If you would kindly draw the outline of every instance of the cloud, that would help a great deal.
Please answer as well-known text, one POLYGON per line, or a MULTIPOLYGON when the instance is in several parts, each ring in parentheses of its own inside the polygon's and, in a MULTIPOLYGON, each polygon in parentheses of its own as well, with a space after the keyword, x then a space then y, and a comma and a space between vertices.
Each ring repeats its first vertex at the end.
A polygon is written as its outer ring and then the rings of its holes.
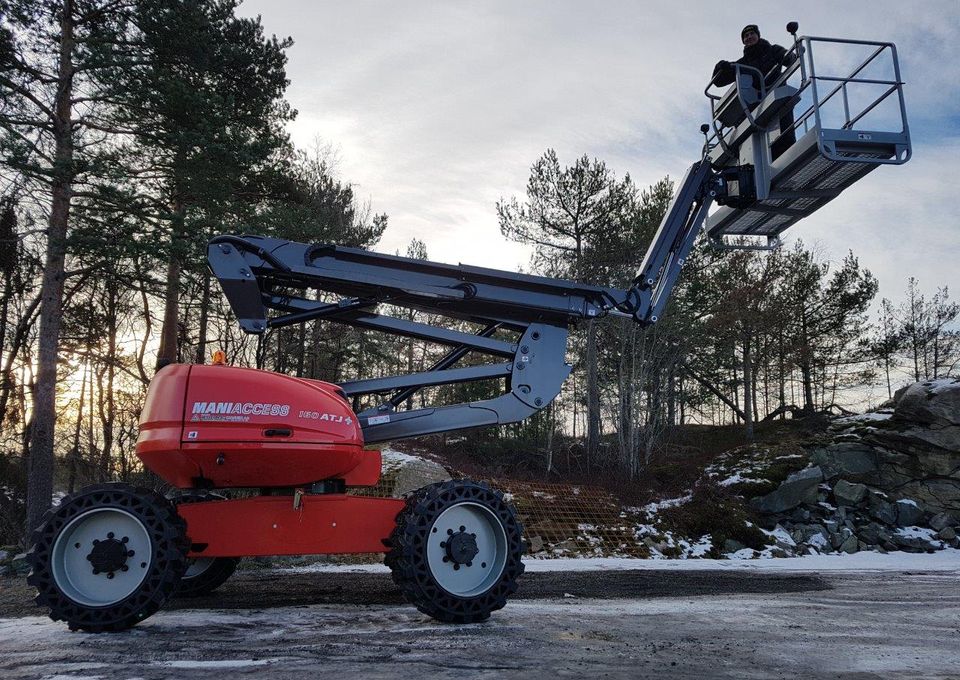
POLYGON ((894 295, 909 274, 960 288, 947 258, 957 254, 957 223, 948 209, 955 190, 943 171, 955 163, 960 142, 960 61, 952 53, 960 42, 960 6, 955 2, 811 2, 784 15, 781 6, 767 3, 684 2, 651 6, 645 3, 502 2, 482 3, 325 3, 246 1, 240 11, 262 16, 267 31, 296 39, 290 52, 288 97, 301 114, 290 130, 296 142, 305 145, 318 135, 340 147, 342 177, 356 183, 359 195, 371 197, 373 209, 390 214, 390 226, 378 249, 403 251, 414 236, 426 242, 431 258, 511 269, 527 264, 528 250, 501 238, 494 209, 497 198, 523 194, 531 163, 550 146, 568 163, 583 153, 603 159, 620 175, 629 172, 641 187, 668 175, 679 178, 700 153, 699 125, 710 113, 702 91, 715 61, 738 56, 740 27, 758 22, 766 38, 784 43, 790 39, 782 28, 788 19, 798 19, 802 33, 895 41, 900 51, 916 150, 915 159, 904 167, 879 169, 791 232, 822 243, 828 257, 839 260, 850 247, 879 275, 884 295, 894 295))

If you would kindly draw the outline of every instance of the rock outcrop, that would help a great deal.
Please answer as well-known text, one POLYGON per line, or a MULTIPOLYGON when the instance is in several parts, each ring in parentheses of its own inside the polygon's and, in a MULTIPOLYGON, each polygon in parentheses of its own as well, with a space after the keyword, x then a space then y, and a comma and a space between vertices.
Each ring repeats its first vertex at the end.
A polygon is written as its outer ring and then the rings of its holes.
POLYGON ((789 535, 794 546, 778 545, 789 553, 872 550, 921 552, 960 546, 957 533, 960 522, 960 379, 945 379, 913 384, 898 393, 894 410, 838 419, 830 426, 829 437, 808 448, 808 467, 790 475, 779 487, 751 501, 751 507, 762 515, 765 527, 780 536, 789 535))
POLYGON ((833 425, 834 435, 832 441, 811 451, 811 461, 820 467, 827 481, 841 479, 881 490, 894 500, 907 499, 918 501, 924 509, 934 513, 944 512, 960 520, 960 380, 952 378, 913 384, 900 393, 892 414, 867 414, 870 418, 841 418, 833 425))

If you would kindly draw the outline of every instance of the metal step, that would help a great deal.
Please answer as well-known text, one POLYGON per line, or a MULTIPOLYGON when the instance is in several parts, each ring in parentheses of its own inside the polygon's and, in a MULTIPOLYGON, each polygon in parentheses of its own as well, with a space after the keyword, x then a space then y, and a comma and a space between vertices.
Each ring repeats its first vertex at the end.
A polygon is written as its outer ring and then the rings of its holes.
POLYGON ((866 134, 864 139, 850 139, 849 130, 822 130, 829 156, 822 153, 815 128, 804 135, 771 165, 771 190, 767 199, 759 200, 745 208, 722 207, 707 218, 707 234, 712 239, 719 242, 723 237, 750 236, 765 236, 771 241, 796 222, 812 214, 879 165, 898 157, 900 150, 894 135, 866 134))

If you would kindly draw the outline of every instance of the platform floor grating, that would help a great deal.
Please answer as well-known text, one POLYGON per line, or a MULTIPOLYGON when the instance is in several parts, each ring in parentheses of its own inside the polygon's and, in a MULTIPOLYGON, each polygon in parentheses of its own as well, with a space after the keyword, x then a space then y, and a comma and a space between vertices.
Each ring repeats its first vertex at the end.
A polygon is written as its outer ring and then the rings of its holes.
MULTIPOLYGON (((877 167, 876 159, 890 158, 890 154, 865 151, 861 153, 849 152, 839 154, 852 159, 864 159, 864 162, 831 160, 821 155, 811 131, 795 144, 794 158, 787 161, 787 165, 771 182, 772 191, 804 193, 836 190, 837 195, 877 167)), ((818 210, 835 196, 801 196, 796 198, 763 200, 746 209, 721 208, 711 215, 708 221, 708 232, 712 237, 727 236, 776 236, 796 222, 818 210), (789 214, 775 212, 783 209, 790 210, 789 214)))

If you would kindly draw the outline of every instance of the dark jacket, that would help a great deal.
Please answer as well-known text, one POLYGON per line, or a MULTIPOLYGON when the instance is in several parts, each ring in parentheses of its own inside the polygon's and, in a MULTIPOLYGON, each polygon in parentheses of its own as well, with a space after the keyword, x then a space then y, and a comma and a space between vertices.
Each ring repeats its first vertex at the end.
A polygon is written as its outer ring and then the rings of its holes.
MULTIPOLYGON (((765 75, 765 83, 769 88, 781 74, 781 66, 792 64, 792 58, 784 61, 788 51, 780 45, 773 45, 761 38, 756 44, 744 47, 744 56, 736 61, 737 63, 755 68, 765 75)), ((719 86, 723 86, 733 83, 735 78, 735 69, 729 62, 721 61, 715 66, 713 83, 719 86)))

